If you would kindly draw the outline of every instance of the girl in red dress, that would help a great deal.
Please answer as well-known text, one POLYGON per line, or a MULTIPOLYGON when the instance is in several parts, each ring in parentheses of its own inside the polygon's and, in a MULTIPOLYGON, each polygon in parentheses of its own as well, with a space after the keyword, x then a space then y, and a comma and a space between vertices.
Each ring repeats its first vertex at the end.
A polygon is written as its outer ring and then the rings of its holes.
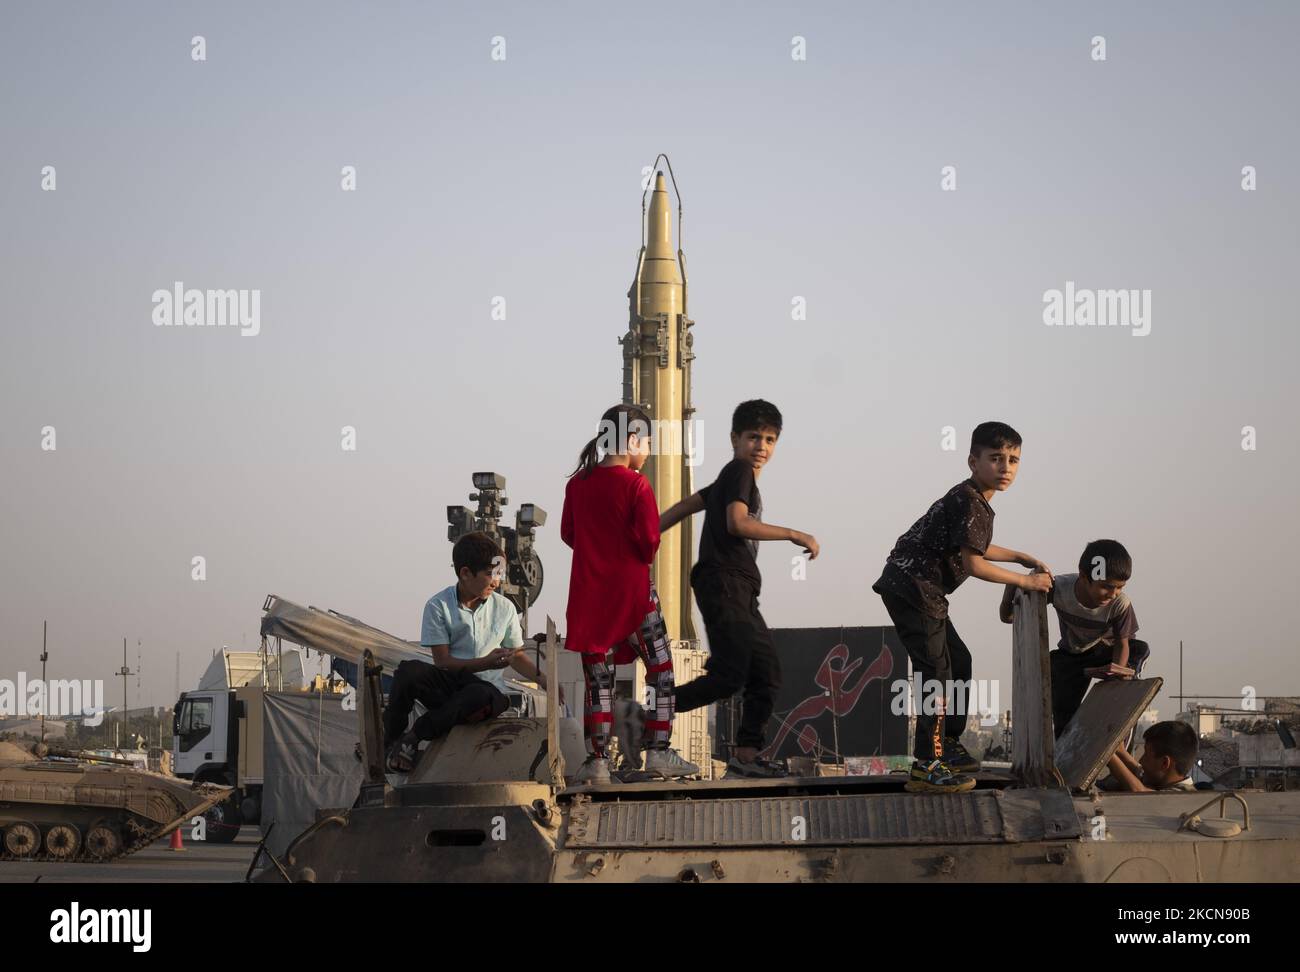
POLYGON ((635 752, 628 754, 632 765, 639 765, 638 742, 646 747, 646 773, 664 777, 697 775, 699 771, 669 747, 674 711, 674 676, 667 632, 649 570, 660 543, 658 508, 651 484, 639 473, 651 449, 651 422, 639 407, 619 404, 603 414, 598 433, 586 444, 566 487, 560 538, 574 550, 569 590, 565 647, 581 653, 585 684, 584 723, 589 756, 576 777, 579 783, 610 783, 608 747, 613 720, 614 666, 640 658, 646 669, 647 705, 643 711, 631 703, 625 720, 640 740, 621 737, 635 752))

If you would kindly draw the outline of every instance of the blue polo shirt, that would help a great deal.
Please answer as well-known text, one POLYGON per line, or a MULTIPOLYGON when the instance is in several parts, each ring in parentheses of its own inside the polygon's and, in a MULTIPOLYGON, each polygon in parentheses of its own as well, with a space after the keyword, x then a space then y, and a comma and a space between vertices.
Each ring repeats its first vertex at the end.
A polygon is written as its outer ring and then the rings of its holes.
MULTIPOLYGON (((425 647, 447 644, 452 657, 466 660, 485 656, 498 647, 513 648, 523 647, 523 639, 518 613, 513 603, 503 595, 495 591, 472 611, 461 604, 458 597, 457 585, 453 584, 430 598, 424 608, 422 624, 421 645, 425 647)), ((473 673, 486 681, 505 693, 504 668, 473 673)))

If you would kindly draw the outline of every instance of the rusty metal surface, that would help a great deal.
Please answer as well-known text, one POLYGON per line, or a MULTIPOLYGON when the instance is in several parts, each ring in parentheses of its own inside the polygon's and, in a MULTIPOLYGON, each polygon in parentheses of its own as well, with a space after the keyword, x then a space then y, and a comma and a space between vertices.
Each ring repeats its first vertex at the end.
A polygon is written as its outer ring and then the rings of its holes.
MULTIPOLYGON (((1119 842, 1168 843, 1180 844, 1194 842, 1217 844, 1263 841, 1285 841, 1300 849, 1300 792, 1269 793, 1254 791, 1235 791, 1249 807, 1250 829, 1225 840, 1180 828, 1182 816, 1203 807, 1211 797, 1223 796, 1226 791, 1161 791, 1153 793, 1104 793, 1094 800, 1088 797, 1075 797, 1074 802, 1080 815, 1105 818, 1108 840, 1119 842)), ((1226 817, 1244 824, 1244 814, 1236 799, 1226 803, 1226 817)), ((1216 808, 1202 811, 1204 817, 1218 817, 1220 811, 1216 808)), ((1300 866, 1294 873, 1300 876, 1300 866)))
POLYGON ((960 794, 912 794, 902 793, 661 801, 574 802, 569 814, 563 846, 570 848, 761 847, 851 845, 999 843, 1075 835, 1079 828, 1067 795, 1043 791, 1051 802, 1045 811, 1040 791, 1018 791, 1007 794, 991 789, 960 794))
MULTIPOLYGON (((1252 831, 1224 840, 1178 830, 1179 815, 1204 803, 1204 793, 1106 795, 1103 799, 1072 798, 1062 789, 978 790, 958 796, 872 792, 751 795, 745 798, 707 797, 695 801, 648 788, 635 800, 571 790, 563 803, 546 805, 541 784, 473 785, 461 793, 453 783, 399 793, 434 803, 345 810, 346 826, 323 827, 295 846, 292 879, 321 881, 664 882, 854 882, 915 881, 928 882, 1285 881, 1300 873, 1300 794, 1249 794, 1252 831), (838 826, 843 838, 851 815, 809 816, 808 840, 765 844, 671 843, 674 831, 625 830, 636 846, 597 846, 599 831, 584 843, 576 840, 575 819, 616 824, 608 812, 640 804, 681 813, 693 804, 768 802, 772 813, 789 814, 791 803, 848 801, 871 801, 877 806, 856 819, 884 818, 891 803, 907 817, 877 844, 850 834, 836 844, 816 843, 822 824, 838 826), (924 819, 924 810, 939 800, 952 801, 939 821, 924 819), (955 819, 952 814, 967 812, 982 807, 983 820, 955 819), (924 832, 903 840, 903 825, 926 828, 924 832), (531 805, 533 796, 549 811, 545 822, 531 805), (1104 816, 1108 832, 1099 839, 1093 827, 1104 816), (505 841, 494 840, 494 828, 502 824, 505 841)), ((284 881, 273 869, 260 880, 284 881)))
POLYGON ((387 805, 409 807, 432 806, 458 806, 462 807, 502 805, 530 806, 537 799, 550 800, 552 791, 547 784, 508 782, 503 783, 445 784, 438 783, 408 784, 393 788, 387 794, 387 805))
MULTIPOLYGON (((282 860, 293 882, 334 883, 358 882, 401 883, 539 883, 551 880, 554 850, 551 828, 540 821, 534 807, 496 806, 397 807, 353 808, 300 834, 282 860)), ((256 883, 283 883, 284 878, 277 868, 268 865, 252 877, 256 883)))
MULTIPOLYGON (((691 781, 674 780, 602 785, 573 786, 557 794, 557 802, 564 803, 584 796, 596 801, 607 799, 665 799, 686 798, 697 799, 818 795, 875 792, 902 792, 908 779, 907 773, 891 773, 882 775, 803 777, 799 776, 765 779, 722 779, 691 781)), ((1016 782, 1004 773, 982 771, 975 775, 981 789, 1003 786, 1016 782)))
POLYGON ((1049 648, 1046 595, 1040 592, 1020 591, 1015 595, 1013 629, 1013 691, 1012 710, 1015 714, 1012 727, 1012 774, 1030 786, 1050 786, 1055 779, 1049 648))
POLYGON ((416 767, 407 779, 407 785, 427 783, 478 783, 532 780, 539 767, 544 768, 547 737, 547 724, 545 719, 501 717, 476 724, 455 726, 446 736, 434 740, 422 754, 416 767))

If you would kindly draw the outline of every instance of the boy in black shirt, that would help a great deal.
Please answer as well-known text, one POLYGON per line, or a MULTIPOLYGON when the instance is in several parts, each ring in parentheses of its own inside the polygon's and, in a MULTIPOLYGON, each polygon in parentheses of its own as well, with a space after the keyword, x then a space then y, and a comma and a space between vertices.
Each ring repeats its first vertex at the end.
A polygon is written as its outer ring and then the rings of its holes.
POLYGON ((1004 423, 986 422, 974 429, 968 462, 972 477, 949 490, 897 541, 873 590, 880 594, 900 638, 922 680, 925 703, 916 714, 914 762, 906 789, 913 791, 960 792, 974 788, 975 780, 960 773, 977 771, 980 766, 959 741, 965 727, 971 672, 971 655, 949 620, 947 596, 969 576, 1027 590, 1050 591, 1052 578, 1047 566, 1033 556, 992 545, 993 510, 988 502, 996 492, 1008 489, 1019 470, 1021 436, 1004 423), (1022 575, 994 566, 991 562, 1015 562, 1041 573, 1022 575), (946 713, 946 697, 950 691, 956 696, 952 713, 946 713), (930 687, 937 682, 944 691, 932 694, 930 687), (935 702, 938 711, 925 711, 935 702))
POLYGON ((819 554, 818 542, 810 534, 761 522, 762 502, 756 481, 772 456, 782 428, 782 416, 775 406, 761 399, 741 403, 734 411, 731 436, 734 456, 713 482, 661 514, 661 534, 695 512, 706 512, 699 557, 691 573, 691 583, 705 624, 710 652, 705 675, 675 689, 676 712, 690 711, 744 691, 742 714, 732 758, 728 762, 727 777, 774 777, 786 775, 779 765, 758 756, 780 682, 780 667, 771 635, 758 609, 761 578, 755 559, 759 540, 787 540, 802 546, 811 559, 819 554))

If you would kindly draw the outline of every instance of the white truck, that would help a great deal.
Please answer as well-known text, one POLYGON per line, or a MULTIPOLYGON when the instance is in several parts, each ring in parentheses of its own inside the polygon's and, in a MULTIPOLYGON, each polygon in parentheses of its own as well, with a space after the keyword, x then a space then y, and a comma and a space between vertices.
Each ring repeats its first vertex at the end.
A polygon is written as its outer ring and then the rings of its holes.
POLYGON ((176 705, 174 718, 173 773, 180 778, 235 787, 235 797, 213 807, 207 814, 206 840, 219 843, 233 841, 243 823, 255 824, 260 820, 263 777, 263 686, 300 689, 305 681, 301 654, 290 648, 279 655, 223 650, 213 660, 196 689, 182 694, 176 705))

